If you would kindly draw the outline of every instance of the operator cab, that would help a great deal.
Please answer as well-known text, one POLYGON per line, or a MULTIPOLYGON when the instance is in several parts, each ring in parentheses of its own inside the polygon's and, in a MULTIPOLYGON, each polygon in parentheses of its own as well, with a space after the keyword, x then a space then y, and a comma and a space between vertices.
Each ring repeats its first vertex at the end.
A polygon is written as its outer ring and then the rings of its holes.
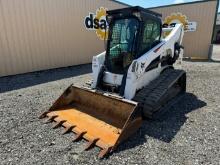
POLYGON ((105 63, 108 71, 115 74, 120 74, 124 75, 127 71, 132 61, 138 58, 147 52, 159 43, 161 38, 162 24, 160 19, 161 15, 157 13, 151 11, 137 6, 137 7, 107 11, 107 19, 109 26, 109 33, 107 41, 107 46, 105 63))
POLYGON ((105 62, 105 66, 99 74, 98 84, 97 86, 101 89, 105 91, 111 91, 116 94, 122 96, 124 95, 125 85, 127 74, 128 69, 133 61, 137 59, 143 55, 159 43, 161 39, 162 26, 161 19, 161 14, 156 13, 154 12, 137 6, 129 8, 107 11, 107 20, 109 28, 106 51, 105 62))

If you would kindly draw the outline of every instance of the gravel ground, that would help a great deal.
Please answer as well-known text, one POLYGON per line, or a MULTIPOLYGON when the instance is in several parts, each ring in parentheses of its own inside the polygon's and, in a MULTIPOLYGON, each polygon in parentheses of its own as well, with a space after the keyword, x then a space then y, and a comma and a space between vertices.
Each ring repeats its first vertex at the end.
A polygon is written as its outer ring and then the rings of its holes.
POLYGON ((1 78, 0 79, 0 164, 151 164, 168 164, 166 165, 177 164, 220 164, 220 129, 220 63, 198 62, 184 62, 184 67, 187 72, 188 83, 187 84, 187 92, 179 102, 174 105, 161 121, 145 121, 140 129, 136 134, 123 144, 116 151, 106 159, 100 160, 96 157, 99 151, 97 147, 89 151, 83 151, 85 144, 84 140, 75 143, 71 142, 74 134, 61 135, 61 129, 51 129, 52 124, 43 124, 43 121, 38 119, 37 116, 48 108, 51 104, 63 91, 67 87, 72 83, 79 84, 89 79, 91 75, 90 65, 79 66, 21 75, 1 78))

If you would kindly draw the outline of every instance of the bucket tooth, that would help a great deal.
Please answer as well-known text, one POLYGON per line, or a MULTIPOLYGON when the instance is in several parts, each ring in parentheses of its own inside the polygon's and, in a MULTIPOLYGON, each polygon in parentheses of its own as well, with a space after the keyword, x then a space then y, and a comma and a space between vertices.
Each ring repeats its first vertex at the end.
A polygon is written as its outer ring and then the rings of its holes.
POLYGON ((72 131, 73 128, 77 126, 69 126, 71 127, 66 127, 62 133, 62 135, 63 135, 72 131))
POLYGON ((42 113, 39 117, 39 119, 45 118, 46 116, 49 112, 50 111, 46 111, 42 113))
POLYGON ((83 135, 87 133, 86 131, 80 133, 77 133, 76 137, 73 139, 73 142, 75 142, 79 140, 83 137, 83 135))
POLYGON ((88 142, 84 150, 86 151, 90 149, 95 146, 96 142, 100 139, 99 138, 95 138, 97 139, 94 139, 88 142))
POLYGON ((102 159, 103 158, 111 151, 111 147, 107 147, 109 148, 105 148, 101 150, 98 156, 98 158, 102 159))
POLYGON ((55 129, 59 127, 65 122, 67 121, 65 120, 63 120, 58 122, 51 128, 55 129))
POLYGON ((59 117, 56 115, 54 116, 47 117, 49 118, 44 122, 45 124, 48 123, 52 122, 56 117, 59 117))

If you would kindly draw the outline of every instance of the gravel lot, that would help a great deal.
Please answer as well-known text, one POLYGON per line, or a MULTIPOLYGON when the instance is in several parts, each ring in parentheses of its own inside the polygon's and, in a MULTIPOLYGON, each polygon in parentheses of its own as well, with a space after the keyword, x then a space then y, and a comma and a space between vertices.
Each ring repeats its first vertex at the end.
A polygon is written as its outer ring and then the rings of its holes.
POLYGON ((84 140, 75 143, 71 142, 73 134, 61 135, 61 128, 54 130, 51 128, 52 124, 43 124, 43 121, 38 119, 37 116, 48 108, 51 104, 63 91, 67 87, 72 83, 79 84, 89 79, 91 75, 90 65, 79 66, 21 75, 1 78, 0 79, 0 164, 120 164, 176 164, 186 164, 190 165, 195 164, 220 164, 220 100, 220 63, 198 62, 184 62, 184 68, 186 69, 188 81, 187 86, 187 92, 182 99, 171 108, 162 121, 145 121, 140 130, 132 137, 118 148, 119 149, 106 159, 100 160, 96 157, 99 151, 97 147, 89 151, 83 151, 85 144, 84 140))

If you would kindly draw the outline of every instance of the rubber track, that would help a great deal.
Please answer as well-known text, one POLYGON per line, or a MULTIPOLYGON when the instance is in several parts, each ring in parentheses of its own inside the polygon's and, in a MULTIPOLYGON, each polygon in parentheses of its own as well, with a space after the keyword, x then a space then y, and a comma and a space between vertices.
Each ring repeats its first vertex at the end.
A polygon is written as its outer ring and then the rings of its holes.
POLYGON ((182 70, 167 69, 157 78, 151 82, 145 87, 139 91, 133 99, 135 101, 139 103, 139 108, 141 108, 143 113, 143 117, 152 118, 153 114, 157 112, 164 104, 160 104, 164 101, 160 99, 168 92, 168 91, 177 81, 185 72, 182 70))

